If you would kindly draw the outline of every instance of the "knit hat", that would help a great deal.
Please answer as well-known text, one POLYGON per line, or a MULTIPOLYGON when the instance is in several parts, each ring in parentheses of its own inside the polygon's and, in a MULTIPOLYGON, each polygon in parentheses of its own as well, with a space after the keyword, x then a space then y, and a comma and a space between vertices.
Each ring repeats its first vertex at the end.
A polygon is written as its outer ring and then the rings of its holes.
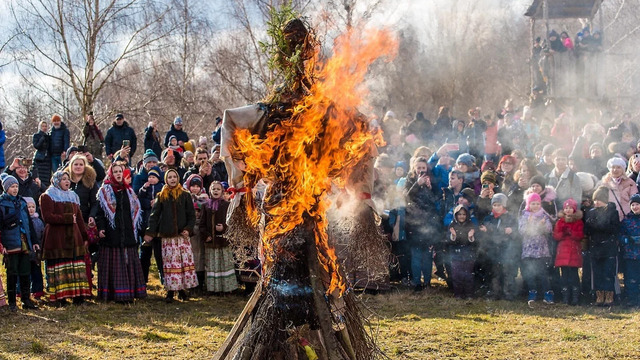
POLYGON ((546 186, 546 180, 544 176, 540 175, 536 175, 530 179, 529 184, 530 188, 533 184, 537 184, 539 185, 544 189, 546 186))
POLYGON ((174 125, 182 125, 183 122, 180 116, 176 116, 173 122, 174 125))
POLYGON ((184 159, 188 158, 188 157, 193 155, 193 152, 191 151, 184 151, 183 154, 183 158, 186 158, 184 159))
POLYGON ((74 146, 70 146, 66 151, 66 158, 69 159, 71 158, 71 153, 73 152, 77 152, 79 151, 78 147, 74 146))
POLYGON ((481 166, 481 170, 484 174, 485 171, 496 171, 496 166, 494 162, 489 160, 488 161, 484 161, 481 166))
POLYGON ((151 161, 157 162, 159 161, 157 156, 153 150, 151 149, 147 149, 143 155, 143 164, 147 165, 146 164, 151 161))
POLYGON ((124 119, 124 115, 121 113, 117 113, 119 114, 116 114, 115 118, 116 120, 123 119, 124 119))
POLYGON ((62 121, 61 116, 57 114, 54 114, 51 119, 52 124, 54 122, 62 121))
POLYGON ((169 138, 169 145, 170 145, 172 140, 175 139, 177 140, 177 137, 175 135, 171 135, 169 138))
POLYGON ((630 199, 630 204, 635 203, 640 203, 640 195, 639 193, 635 193, 637 194, 632 195, 630 199))
POLYGON ((599 200, 605 203, 609 203, 609 188, 608 188, 604 186, 601 186, 597 188, 593 194, 593 201, 599 200))
POLYGON ((482 173, 481 178, 481 183, 489 182, 495 185, 497 185, 497 177, 495 172, 490 170, 482 173))
POLYGON ((36 205, 36 204, 35 200, 31 197, 23 197, 23 198, 26 202, 28 204, 32 204, 36 205))
POLYGON ((534 193, 529 194, 526 199, 526 210, 529 211, 530 211, 530 204, 533 202, 541 202, 541 198, 540 195, 534 192, 534 193))
POLYGON ((556 148, 553 144, 548 144, 543 147, 543 155, 550 156, 552 155, 556 148))
POLYGON ((0 176, 0 180, 2 184, 3 189, 6 191, 14 184, 18 184, 17 180, 14 176, 6 174, 7 173, 2 173, 0 176))
POLYGON ((612 157, 614 158, 609 159, 607 163, 607 166, 608 170, 611 170, 613 166, 619 166, 623 168, 623 169, 627 167, 627 164, 625 160, 621 158, 617 157, 612 157))
POLYGON ((160 180, 162 179, 161 174, 160 176, 161 171, 159 167, 155 166, 148 171, 147 175, 148 177, 153 176, 154 176, 160 180))
POLYGON ((198 144, 199 146, 206 145, 207 145, 207 138, 204 136, 200 136, 199 139, 198 144))
POLYGON ((579 178, 581 186, 583 193, 588 193, 592 192, 595 188, 599 180, 596 176, 590 173, 586 172, 577 172, 576 175, 579 178))
POLYGON ((507 205, 508 199, 506 195, 501 193, 498 193, 494 194, 491 200, 491 204, 499 203, 500 204, 504 207, 508 206, 507 205))
POLYGON ((189 176, 184 185, 185 189, 187 189, 187 190, 192 186, 196 185, 200 187, 201 189, 203 186, 203 180, 201 176, 197 174, 193 174, 189 176))
POLYGON ((459 155, 456 161, 456 164, 461 163, 468 166, 468 167, 472 167, 475 163, 476 160, 474 156, 469 154, 470 153, 464 153, 459 155))
POLYGON ((461 189, 460 196, 467 199, 470 203, 474 203, 476 198, 476 195, 473 189, 469 188, 466 188, 462 190, 461 189))
MULTIPOLYGON (((568 198, 563 204, 563 209, 569 207, 570 207, 576 212, 578 208, 578 204, 577 203, 573 198, 568 198)), ((639 203, 640 201, 640 196, 638 201, 639 203)))

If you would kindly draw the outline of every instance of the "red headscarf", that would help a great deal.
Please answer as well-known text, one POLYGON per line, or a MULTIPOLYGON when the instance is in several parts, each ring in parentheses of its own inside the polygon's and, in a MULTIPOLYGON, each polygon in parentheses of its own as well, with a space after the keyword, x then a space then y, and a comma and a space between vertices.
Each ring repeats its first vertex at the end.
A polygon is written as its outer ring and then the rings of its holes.
POLYGON ((126 166, 118 164, 112 164, 108 170, 106 179, 104 181, 105 184, 109 184, 113 188, 114 192, 117 192, 131 188, 130 184, 124 179, 127 177, 127 171, 130 178, 130 170, 126 166), (123 176, 121 182, 117 182, 114 176, 113 171, 113 166, 120 166, 123 170, 123 176))

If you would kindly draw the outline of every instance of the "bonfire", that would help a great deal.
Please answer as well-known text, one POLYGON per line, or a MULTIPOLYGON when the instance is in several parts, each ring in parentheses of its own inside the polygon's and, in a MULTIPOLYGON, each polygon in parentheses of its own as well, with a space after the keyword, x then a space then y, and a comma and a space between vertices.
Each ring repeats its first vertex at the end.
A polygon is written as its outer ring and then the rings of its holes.
POLYGON ((367 360, 384 357, 376 345, 335 249, 335 242, 346 243, 352 259, 366 261, 384 268, 387 264, 386 245, 378 227, 371 197, 374 159, 377 155, 374 136, 368 127, 368 119, 357 110, 367 95, 362 84, 370 64, 383 55, 394 55, 397 44, 388 32, 379 30, 367 35, 348 33, 336 39, 333 54, 329 59, 321 59, 320 45, 307 23, 289 12, 275 14, 268 30, 273 42, 265 48, 272 54, 271 66, 282 74, 283 83, 275 87, 263 103, 224 111, 221 154, 225 160, 234 194, 228 215, 229 237, 239 259, 248 254, 258 256, 262 264, 262 276, 254 293, 215 358, 244 360, 255 359, 322 359, 367 360), (330 208, 348 207, 352 220, 330 224, 327 213, 330 208), (343 239, 334 239, 328 234, 339 234, 343 239), (350 227, 336 230, 335 226, 350 227))

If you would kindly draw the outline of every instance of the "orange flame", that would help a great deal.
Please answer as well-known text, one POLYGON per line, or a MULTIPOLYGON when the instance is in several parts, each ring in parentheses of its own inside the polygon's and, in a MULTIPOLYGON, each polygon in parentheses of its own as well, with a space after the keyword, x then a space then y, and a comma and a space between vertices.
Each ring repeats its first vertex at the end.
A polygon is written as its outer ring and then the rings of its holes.
MULTIPOLYGON (((245 184, 252 187, 259 178, 274 181, 265 198, 265 203, 274 205, 265 210, 268 217, 262 238, 266 269, 280 256, 286 256, 278 244, 279 239, 303 223, 305 214, 310 215, 316 223, 315 238, 319 261, 331 278, 327 293, 338 290, 341 295, 346 289, 345 281, 338 270, 338 264, 335 250, 328 243, 326 212, 329 206, 326 193, 330 189, 332 178, 344 183, 360 160, 369 154, 370 143, 374 140, 374 135, 369 131, 367 119, 356 110, 367 96, 368 92, 362 85, 370 64, 382 56, 395 56, 397 43, 388 30, 376 30, 358 37, 355 32, 346 34, 335 40, 334 55, 324 63, 319 62, 318 53, 307 63, 309 72, 315 72, 317 79, 311 86, 309 93, 295 105, 291 116, 270 129, 263 139, 245 129, 235 134, 238 151, 244 156, 246 165, 245 184)), ((250 209, 253 220, 257 221, 257 210, 250 209)))

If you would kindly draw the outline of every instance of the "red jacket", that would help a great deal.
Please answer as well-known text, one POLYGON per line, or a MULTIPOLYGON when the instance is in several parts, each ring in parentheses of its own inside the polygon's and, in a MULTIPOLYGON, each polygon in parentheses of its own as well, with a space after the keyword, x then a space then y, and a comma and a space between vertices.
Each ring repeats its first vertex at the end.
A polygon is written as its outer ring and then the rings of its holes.
POLYGON ((564 266, 573 267, 582 267, 581 242, 583 235, 583 221, 579 218, 574 218, 571 222, 567 222, 563 216, 557 222, 553 232, 553 237, 558 243, 555 262, 556 267, 564 266))

